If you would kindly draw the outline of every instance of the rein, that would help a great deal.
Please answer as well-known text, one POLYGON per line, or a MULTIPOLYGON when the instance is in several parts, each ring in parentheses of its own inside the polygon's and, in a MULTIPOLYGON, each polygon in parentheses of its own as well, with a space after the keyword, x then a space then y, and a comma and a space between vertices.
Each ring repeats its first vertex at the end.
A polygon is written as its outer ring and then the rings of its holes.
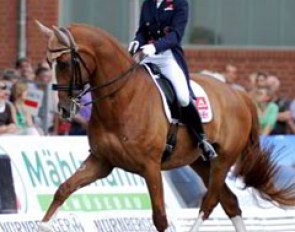
MULTIPOLYGON (((89 105, 103 100, 107 98, 112 96, 118 92, 124 87, 128 80, 122 85, 110 93, 101 96, 82 105, 80 103, 80 99, 86 94, 94 90, 100 90, 109 86, 125 78, 129 77, 128 73, 129 74, 137 69, 141 65, 140 61, 134 64, 126 71, 116 77, 105 83, 98 85, 92 87, 90 86, 83 90, 83 89, 86 84, 82 82, 82 76, 80 62, 87 72, 89 77, 94 73, 91 73, 82 57, 78 52, 78 48, 73 41, 69 46, 64 43, 62 44, 66 46, 65 48, 53 49, 47 48, 50 53, 71 53, 71 75, 70 84, 68 85, 52 84, 52 90, 57 91, 67 91, 71 100, 73 104, 79 107, 84 107, 89 105), (73 91, 81 91, 77 96, 73 96, 73 91)), ((68 29, 64 28, 59 29, 64 32, 70 40, 70 42, 73 37, 68 29)))
MULTIPOLYGON (((76 98, 79 99, 86 94, 94 90, 99 90, 109 86, 125 78, 130 76, 128 74, 132 73, 134 71, 141 65, 140 62, 134 64, 126 71, 118 76, 114 78, 108 82, 101 85, 98 85, 93 87, 89 87, 85 90, 80 93, 76 98)), ((124 84, 113 91, 112 92, 95 99, 80 106, 87 106, 94 103, 98 102, 112 96, 118 92, 124 87, 128 80, 128 78, 124 84)))

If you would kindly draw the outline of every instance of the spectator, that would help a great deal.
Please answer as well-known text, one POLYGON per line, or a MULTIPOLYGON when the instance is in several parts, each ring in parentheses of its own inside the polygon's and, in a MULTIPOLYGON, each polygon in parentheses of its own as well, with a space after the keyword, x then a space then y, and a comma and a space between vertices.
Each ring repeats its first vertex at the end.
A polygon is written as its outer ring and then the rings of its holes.
POLYGON ((52 73, 51 69, 48 68, 40 65, 35 74, 36 76, 36 80, 38 84, 38 88, 42 91, 43 91, 43 97, 42 104, 39 110, 38 114, 36 118, 36 122, 38 126, 43 128, 46 133, 48 132, 49 134, 53 135, 57 135, 58 133, 58 123, 59 117, 57 113, 57 109, 56 108, 57 104, 55 100, 54 94, 53 94, 51 89, 52 79, 52 73))
MULTIPOLYGON (((90 119, 91 113, 91 105, 89 105, 81 108, 79 113, 75 116, 71 124, 71 129, 70 127, 69 135, 87 135, 87 131, 88 123, 90 119)), ((88 93, 81 97, 81 104, 83 105, 91 101, 91 95, 92 94, 88 93)))
POLYGON ((271 88, 265 87, 264 88, 260 88, 256 90, 256 100, 259 119, 261 132, 262 135, 269 135, 275 126, 278 115, 279 108, 278 107, 273 101, 272 103, 272 93, 270 89, 271 88))
POLYGON ((33 118, 31 114, 28 110, 25 105, 25 101, 27 94, 28 90, 28 86, 26 83, 22 82, 19 81, 12 86, 11 93, 11 100, 16 110, 16 124, 20 132, 20 134, 37 135, 39 134, 33 123, 33 118))
POLYGON ((28 84, 29 91, 34 91, 32 90, 37 89, 37 87, 34 82, 35 80, 35 76, 33 68, 31 63, 29 59, 27 58, 21 58, 16 61, 16 69, 19 75, 21 80, 26 81, 28 84))
POLYGON ((20 77, 25 79, 26 80, 30 81, 34 81, 34 73, 33 68, 29 59, 27 58, 19 58, 16 62, 16 69, 20 77))
POLYGON ((251 73, 248 77, 247 90, 250 92, 255 89, 256 89, 256 86, 258 73, 254 72, 255 73, 251 73))
POLYGON ((247 90, 247 91, 253 100, 255 101, 255 96, 257 88, 257 79, 258 73, 254 72, 255 73, 251 73, 248 77, 247 90))
POLYGON ((12 134, 16 133, 17 129, 15 122, 15 112, 12 105, 10 104, 6 101, 7 95, 6 90, 7 92, 7 86, 3 80, 0 80, 0 135, 7 134, 12 134))
POLYGON ((267 78, 268 78, 267 74, 263 72, 257 72, 256 83, 256 87, 259 88, 264 88, 268 86, 267 82, 267 78))
POLYGON ((236 82, 238 78, 238 71, 237 67, 231 64, 227 64, 225 68, 225 71, 223 75, 225 77, 226 81, 226 83, 230 85, 232 88, 240 90, 245 91, 245 88, 242 86, 236 83, 236 82))
POLYGON ((291 133, 295 133, 295 125, 293 119, 292 114, 290 110, 291 101, 285 97, 280 97, 279 95, 280 83, 279 79, 275 76, 269 76, 266 81, 266 83, 269 87, 273 93, 273 101, 277 104, 279 108, 279 112, 277 120, 275 126, 271 132, 271 135, 282 135, 291 133))
POLYGON ((7 90, 11 91, 10 90, 12 85, 18 81, 19 80, 19 76, 17 75, 17 71, 13 69, 7 69, 5 70, 4 70, 2 79, 4 80, 7 86, 7 90))

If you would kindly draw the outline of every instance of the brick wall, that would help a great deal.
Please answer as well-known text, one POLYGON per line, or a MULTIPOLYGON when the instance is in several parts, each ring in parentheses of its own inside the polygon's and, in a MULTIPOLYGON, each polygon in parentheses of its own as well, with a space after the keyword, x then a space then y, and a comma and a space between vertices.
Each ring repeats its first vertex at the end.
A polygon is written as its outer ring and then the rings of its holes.
MULTIPOLYGON (((27 56, 32 60, 33 64, 38 63, 44 56, 46 47, 45 40, 42 39, 42 36, 35 25, 34 20, 37 19, 46 25, 56 25, 58 21, 58 0, 27 0, 27 22, 26 26, 27 40, 27 56)), ((17 52, 18 48, 18 18, 19 0, 0 0, 0 55, 0 70, 13 67, 18 54, 17 52)))
POLYGON ((269 50, 232 49, 218 49, 214 50, 210 49, 186 49, 186 56, 191 72, 195 72, 206 69, 213 71, 222 72, 227 63, 231 63, 238 67, 239 73, 239 83, 245 86, 247 82, 247 77, 252 73, 256 71, 261 71, 278 76, 281 81, 281 93, 286 96, 295 98, 295 51, 269 50))
POLYGON ((10 66, 14 64, 15 56, 17 49, 17 0, 0 0, 0 55, 0 70, 4 67, 10 66))
POLYGON ((27 51, 27 56, 31 59, 34 64, 41 61, 44 57, 47 46, 45 39, 36 26, 35 21, 37 19, 42 23, 47 26, 58 25, 58 0, 28 0, 27 23, 27 34, 28 38, 27 51))

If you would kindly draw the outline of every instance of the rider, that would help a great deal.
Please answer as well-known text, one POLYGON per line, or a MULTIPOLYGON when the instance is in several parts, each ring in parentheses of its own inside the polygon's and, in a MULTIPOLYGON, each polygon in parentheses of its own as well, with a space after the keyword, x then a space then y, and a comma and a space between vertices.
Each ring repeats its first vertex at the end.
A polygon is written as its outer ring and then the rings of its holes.
POLYGON ((203 153, 203 157, 207 160, 210 160, 216 157, 216 153, 212 145, 206 140, 206 136, 203 129, 200 117, 193 101, 190 96, 189 78, 189 74, 181 46, 181 42, 188 20, 188 4, 187 0, 145 0, 142 6, 139 27, 136 33, 135 39, 129 44, 129 52, 133 54, 137 52, 140 48, 146 57, 143 62, 146 63, 153 63, 158 65, 162 73, 170 80, 174 87, 179 103, 182 107, 182 112, 185 122, 189 125, 191 130, 196 138, 203 153))

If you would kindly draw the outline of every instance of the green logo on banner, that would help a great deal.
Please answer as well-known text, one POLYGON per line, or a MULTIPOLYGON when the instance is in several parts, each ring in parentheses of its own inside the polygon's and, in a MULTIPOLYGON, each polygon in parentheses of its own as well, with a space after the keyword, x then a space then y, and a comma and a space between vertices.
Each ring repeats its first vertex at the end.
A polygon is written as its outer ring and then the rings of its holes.
MULTIPOLYGON (((64 204, 61 208, 62 211, 78 211, 89 212, 95 211, 118 210, 143 210, 150 209, 151 205, 149 195, 144 193, 140 194, 133 193, 131 194, 75 194, 70 197, 64 204)), ((43 211, 47 210, 53 198, 53 194, 39 194, 37 197, 43 211)))

